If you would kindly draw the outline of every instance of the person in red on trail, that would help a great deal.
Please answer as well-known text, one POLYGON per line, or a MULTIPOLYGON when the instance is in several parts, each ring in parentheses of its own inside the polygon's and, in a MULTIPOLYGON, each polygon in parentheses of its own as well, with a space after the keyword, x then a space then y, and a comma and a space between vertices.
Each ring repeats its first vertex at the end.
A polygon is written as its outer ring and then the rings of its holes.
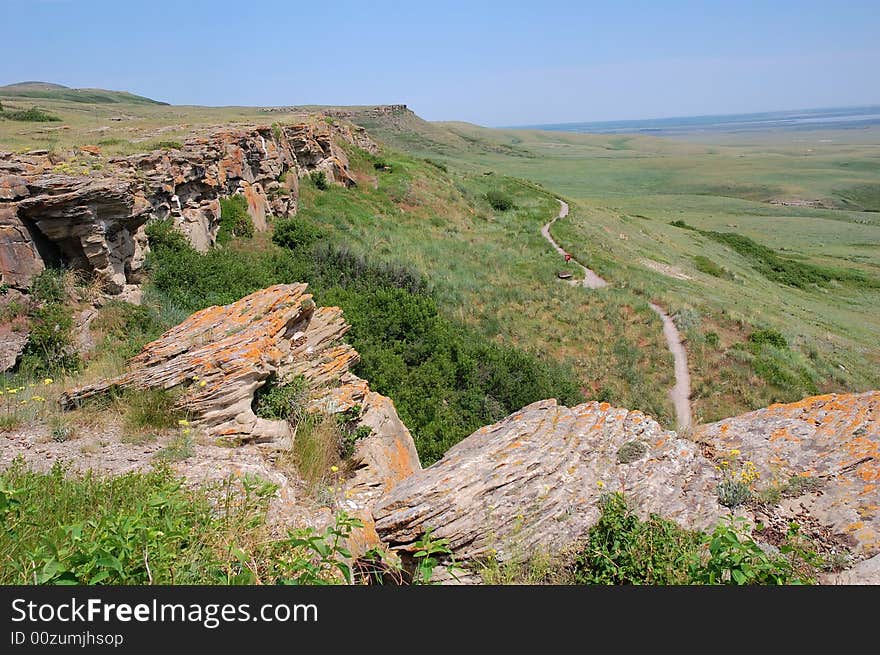
POLYGON ((570 262, 570 261, 572 258, 570 254, 566 252, 564 256, 565 260, 566 263, 570 262))

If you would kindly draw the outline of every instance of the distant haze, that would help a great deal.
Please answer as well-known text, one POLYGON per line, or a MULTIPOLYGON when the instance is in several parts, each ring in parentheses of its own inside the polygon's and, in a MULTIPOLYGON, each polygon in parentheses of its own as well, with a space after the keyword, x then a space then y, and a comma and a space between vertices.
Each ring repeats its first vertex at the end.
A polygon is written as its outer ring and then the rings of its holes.
POLYGON ((880 17, 876 1, 832 3, 807 0, 634 3, 532 1, 413 3, 389 2, 315 2, 215 0, 130 2, 111 0, 33 0, 3 4, 7 29, 0 47, 3 85, 24 80, 42 80, 71 86, 123 90, 176 104, 226 105, 363 104, 404 103, 429 120, 463 120, 485 125, 519 125, 741 113, 801 108, 879 105, 880 17))

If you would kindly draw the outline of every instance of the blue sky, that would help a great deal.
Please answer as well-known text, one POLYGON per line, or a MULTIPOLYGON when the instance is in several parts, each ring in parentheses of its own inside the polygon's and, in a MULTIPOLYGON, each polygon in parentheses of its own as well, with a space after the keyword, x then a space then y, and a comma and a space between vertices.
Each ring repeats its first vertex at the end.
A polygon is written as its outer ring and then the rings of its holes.
POLYGON ((880 103, 880 2, 820 2, 776 0, 761 2, 565 2, 550 0, 523 2, 435 2, 251 0, 0 0, 5 27, 0 45, 0 84, 26 80, 52 81, 72 86, 127 90, 177 104, 248 105, 405 103, 430 120, 466 120, 488 126, 678 116, 880 103))

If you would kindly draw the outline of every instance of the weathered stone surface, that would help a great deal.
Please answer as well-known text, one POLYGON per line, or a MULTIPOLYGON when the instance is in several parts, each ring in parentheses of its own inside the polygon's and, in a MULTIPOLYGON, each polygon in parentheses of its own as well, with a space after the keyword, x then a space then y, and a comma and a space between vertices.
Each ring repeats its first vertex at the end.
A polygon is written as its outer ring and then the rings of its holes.
POLYGON ((283 437, 286 433, 286 422, 263 420, 255 416, 251 408, 254 393, 275 371, 293 344, 305 339, 305 333, 315 313, 311 296, 305 293, 306 284, 278 285, 254 293, 230 305, 210 307, 195 314, 148 345, 131 361, 127 372, 119 377, 75 390, 61 397, 63 405, 70 407, 89 397, 102 393, 113 387, 184 389, 179 404, 193 413, 194 423, 206 426, 212 434, 252 440, 283 437))
POLYGON ((582 539, 600 515, 599 500, 604 493, 622 491, 641 515, 656 512, 689 528, 705 528, 713 524, 727 511, 718 504, 715 491, 719 476, 713 463, 703 457, 695 443, 680 439, 640 412, 592 402, 569 408, 557 405, 555 400, 545 400, 528 406, 499 423, 482 428, 452 448, 439 462, 404 480, 378 501, 373 510, 377 532, 383 541, 399 552, 412 554, 415 542, 430 527, 437 538, 448 538, 458 560, 475 560, 494 552, 500 561, 523 560, 539 552, 558 554, 582 539), (628 463, 620 463, 619 450, 633 440, 643 445, 644 455, 628 463))
POLYGON ((794 505, 834 531, 851 539, 853 554, 860 559, 880 554, 880 391, 858 394, 832 394, 810 397, 791 404, 780 404, 698 428, 694 438, 702 444, 709 455, 739 450, 742 459, 754 462, 761 476, 761 485, 784 487, 793 475, 814 479, 797 498, 785 501, 781 505, 794 505))
MULTIPOLYGON (((197 250, 205 251, 213 245, 220 222, 220 197, 241 193, 246 199, 256 230, 266 230, 268 216, 290 216, 297 211, 298 178, 314 170, 324 171, 329 181, 350 186, 354 184, 345 153, 336 142, 339 138, 360 146, 366 145, 365 134, 342 125, 330 125, 320 121, 284 126, 257 126, 215 129, 189 137, 182 147, 111 159, 100 170, 67 166, 66 162, 45 152, 20 155, 0 152, 0 282, 25 290, 33 276, 47 266, 61 264, 93 274, 104 286, 107 293, 116 295, 141 282, 144 258, 148 248, 143 226, 149 218, 171 219, 197 250)), ((88 158, 100 156, 89 150, 88 158)))
POLYGON ((869 559, 861 561, 851 568, 840 572, 824 574, 820 579, 821 584, 834 585, 880 585, 880 555, 876 555, 869 559))
MULTIPOLYGON (((280 448, 289 447, 291 432, 287 422, 259 419, 251 409, 254 393, 271 375, 283 381, 302 375, 309 381, 312 392, 309 410, 333 415, 360 406, 358 425, 370 428, 370 434, 358 440, 353 454, 354 474, 334 489, 336 506, 363 520, 366 527, 353 534, 349 544, 355 556, 380 543, 373 527, 371 509, 379 497, 421 468, 413 440, 389 398, 370 391, 368 384, 347 370, 359 359, 356 351, 339 340, 349 328, 338 308, 316 308, 304 284, 274 286, 256 292, 230 305, 201 310, 145 347, 130 363, 126 374, 62 394, 61 405, 70 408, 113 387, 141 389, 153 388, 182 389, 179 404, 193 414, 192 424, 213 436, 230 438, 249 443, 271 441, 280 448)), ((274 472, 268 479, 283 480, 281 495, 291 502, 297 485, 288 482, 289 473, 274 472)), ((230 471, 216 471, 219 476, 240 470, 238 457, 228 456, 230 471)))

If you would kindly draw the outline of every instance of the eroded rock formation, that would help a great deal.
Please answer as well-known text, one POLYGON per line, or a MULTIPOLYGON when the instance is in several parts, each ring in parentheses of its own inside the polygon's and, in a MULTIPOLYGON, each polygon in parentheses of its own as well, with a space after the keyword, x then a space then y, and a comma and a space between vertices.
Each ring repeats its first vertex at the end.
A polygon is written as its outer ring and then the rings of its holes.
POLYGON ((253 395, 271 376, 282 382, 301 375, 310 383, 309 410, 331 415, 360 406, 358 425, 369 428, 369 434, 357 441, 352 459, 355 473, 336 490, 338 506, 362 519, 366 526, 352 537, 352 549, 357 553, 379 544, 369 509, 380 496, 421 468, 413 440, 390 399, 371 391, 367 383, 348 371, 358 361, 358 352, 340 340, 349 328, 339 308, 316 308, 304 284, 274 286, 256 292, 230 305, 210 307, 195 314, 148 345, 131 361, 125 374, 62 394, 61 405, 68 409, 114 388, 149 389, 179 389, 178 405, 192 413, 191 423, 212 437, 232 439, 240 443, 273 442, 280 448, 289 448, 291 435, 289 423, 258 418, 252 410, 253 395))
POLYGON ((880 553, 880 391, 857 394, 831 394, 806 398, 795 403, 779 404, 700 427, 693 437, 702 444, 709 455, 740 451, 740 458, 754 462, 760 474, 761 487, 779 489, 783 496, 775 510, 785 518, 799 514, 827 527, 846 541, 857 558, 871 557, 880 553))
POLYGON ((26 289, 32 277, 48 266, 63 264, 71 268, 83 270, 100 280, 107 294, 119 294, 140 283, 147 245, 143 225, 151 218, 171 218, 196 249, 204 251, 213 245, 219 225, 221 197, 239 193, 244 195, 257 230, 266 229, 268 215, 288 216, 297 212, 298 178, 317 170, 323 171, 331 183, 354 185, 345 153, 336 143, 339 138, 363 147, 370 139, 346 126, 318 121, 286 126, 259 126, 215 129, 189 137, 181 147, 110 159, 99 167, 70 165, 61 157, 41 150, 22 155, 0 152, 0 284, 26 289))
POLYGON ((431 527, 434 537, 448 539, 458 559, 468 561, 494 554, 500 561, 522 561, 537 553, 560 554, 582 539, 600 515, 599 500, 604 493, 622 491, 642 516, 656 512, 689 528, 704 528, 713 524, 727 511, 718 504, 715 489, 719 478, 713 462, 702 456, 697 445, 661 428, 653 419, 641 413, 594 402, 568 408, 548 400, 535 403, 491 426, 485 426, 449 450, 440 461, 397 485, 374 506, 376 529, 382 540, 399 552, 413 554, 416 541, 431 527))

